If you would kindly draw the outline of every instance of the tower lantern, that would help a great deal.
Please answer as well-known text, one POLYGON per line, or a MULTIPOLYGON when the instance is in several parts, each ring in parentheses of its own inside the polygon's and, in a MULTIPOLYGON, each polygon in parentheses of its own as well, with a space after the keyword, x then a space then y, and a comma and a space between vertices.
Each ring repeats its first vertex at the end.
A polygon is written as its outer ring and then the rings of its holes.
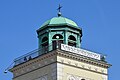
POLYGON ((50 51, 54 49, 55 49, 56 42, 58 41, 60 43, 66 44, 72 46, 80 48, 82 33, 82 29, 78 27, 78 25, 73 21, 67 18, 60 16, 56 17, 54 17, 51 19, 45 22, 37 31, 39 43, 39 49, 46 48, 48 49, 45 49, 49 51, 50 51), (50 45, 48 46, 52 45, 54 46, 51 46, 51 48, 47 48, 47 46, 50 45), (60 38, 57 38, 58 37, 60 38))

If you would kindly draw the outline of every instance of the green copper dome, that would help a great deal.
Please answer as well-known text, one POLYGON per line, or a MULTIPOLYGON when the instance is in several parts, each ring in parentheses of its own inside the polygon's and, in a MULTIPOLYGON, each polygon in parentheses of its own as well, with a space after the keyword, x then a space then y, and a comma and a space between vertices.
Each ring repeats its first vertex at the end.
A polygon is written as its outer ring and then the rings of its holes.
POLYGON ((76 27, 78 27, 78 25, 73 21, 64 17, 60 17, 62 16, 58 17, 54 17, 51 19, 45 22, 41 27, 48 26, 55 26, 66 25, 76 27))

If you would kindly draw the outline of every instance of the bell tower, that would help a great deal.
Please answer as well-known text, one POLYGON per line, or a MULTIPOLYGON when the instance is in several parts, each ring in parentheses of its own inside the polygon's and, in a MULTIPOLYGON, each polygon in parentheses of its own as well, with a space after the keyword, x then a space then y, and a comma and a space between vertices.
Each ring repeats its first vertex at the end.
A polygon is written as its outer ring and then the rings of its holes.
POLYGON ((39 49, 46 48, 45 51, 47 50, 48 51, 52 51, 50 50, 56 49, 57 42, 58 44, 61 43, 66 44, 72 46, 80 48, 81 41, 82 35, 82 29, 79 27, 78 26, 75 22, 67 18, 61 16, 63 15, 59 12, 58 15, 58 17, 53 17, 52 19, 48 20, 37 30, 39 45, 39 49), (52 47, 51 48, 47 48, 48 45, 52 47))
POLYGON ((38 37, 38 49, 32 51, 14 60, 14 65, 9 71, 13 73, 13 80, 108 80, 108 68, 112 65, 105 60, 105 56, 102 54, 97 53, 83 49, 81 47, 82 29, 73 21, 67 18, 63 17, 60 11, 61 7, 60 5, 58 9, 59 10, 58 15, 57 17, 53 17, 52 19, 48 20, 44 23, 42 25, 37 31, 38 37))

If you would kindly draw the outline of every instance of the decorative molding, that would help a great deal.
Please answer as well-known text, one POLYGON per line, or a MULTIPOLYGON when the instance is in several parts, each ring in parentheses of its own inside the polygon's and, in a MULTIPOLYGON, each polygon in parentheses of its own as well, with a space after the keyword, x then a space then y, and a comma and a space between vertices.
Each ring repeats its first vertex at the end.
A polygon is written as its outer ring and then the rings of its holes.
POLYGON ((78 63, 75 63, 75 66, 78 66, 78 63))
POLYGON ((63 59, 60 60, 63 64, 64 60, 63 59))
POLYGON ((71 74, 67 73, 67 80, 79 80, 83 79, 88 80, 95 80, 90 78, 89 78, 78 75, 71 74))
POLYGON ((91 66, 88 66, 88 69, 91 70, 91 66))
POLYGON ((34 79, 35 80, 48 80, 47 75, 43 75, 45 76, 42 76, 38 78, 34 79))
POLYGON ((82 68, 85 68, 85 65, 81 65, 82 68))
POLYGON ((49 64, 48 64, 38 68, 31 70, 28 72, 26 72, 22 74, 19 73, 18 75, 14 76, 13 80, 14 79, 18 77, 32 72, 42 68, 46 66, 51 65, 55 63, 56 63, 58 62, 54 62, 49 64))
MULTIPOLYGON (((27 62, 13 67, 10 71, 12 72, 16 72, 24 68, 26 68, 31 65, 33 65, 46 59, 51 57, 55 55, 56 55, 56 51, 53 51, 49 53, 41 56, 37 58, 31 60, 27 62)), ((44 63, 44 65, 47 65, 48 64, 46 60, 44 63)), ((51 62, 55 62, 55 60, 52 61, 51 59, 51 62)), ((39 63, 39 64, 40 64, 41 63, 39 63)), ((43 67, 43 64, 42 65, 43 67)), ((40 68, 40 65, 39 66, 40 68)))
POLYGON ((68 61, 68 64, 71 64, 71 61, 68 61))
POLYGON ((60 56, 71 59, 83 62, 94 65, 105 68, 109 68, 111 65, 105 62, 98 60, 93 59, 86 57, 75 54, 68 52, 60 50, 57 50, 58 57, 59 56, 60 56))
POLYGON ((94 70, 86 68, 85 67, 83 64, 84 67, 77 66, 68 64, 66 63, 62 63, 58 61, 57 63, 58 63, 66 65, 73 67, 78 68, 89 71, 101 74, 105 75, 109 75, 107 73, 103 73, 99 71, 95 71, 95 68, 94 70))
POLYGON ((56 60, 52 59, 51 59, 52 62, 56 60))
POLYGON ((108 77, 104 75, 102 77, 103 80, 108 80, 108 77))
POLYGON ((104 70, 101 70, 102 73, 104 73, 104 70))
POLYGON ((98 68, 95 68, 95 71, 98 71, 98 68))

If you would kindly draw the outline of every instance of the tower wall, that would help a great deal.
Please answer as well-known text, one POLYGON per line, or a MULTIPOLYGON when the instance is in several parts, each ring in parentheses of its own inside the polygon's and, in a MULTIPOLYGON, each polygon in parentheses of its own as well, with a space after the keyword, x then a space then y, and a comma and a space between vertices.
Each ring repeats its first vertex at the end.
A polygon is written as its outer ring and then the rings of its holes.
POLYGON ((13 72, 13 80, 45 80, 43 79, 48 80, 56 80, 57 76, 57 64, 56 62, 57 58, 55 52, 55 51, 53 52, 48 53, 50 54, 45 54, 39 57, 34 59, 18 65, 12 68, 10 71, 13 72))
POLYGON ((107 68, 102 67, 87 63, 82 62, 68 58, 57 56, 57 63, 58 61, 57 66, 57 80, 79 80, 83 79, 88 80, 108 80, 108 75, 107 68))

